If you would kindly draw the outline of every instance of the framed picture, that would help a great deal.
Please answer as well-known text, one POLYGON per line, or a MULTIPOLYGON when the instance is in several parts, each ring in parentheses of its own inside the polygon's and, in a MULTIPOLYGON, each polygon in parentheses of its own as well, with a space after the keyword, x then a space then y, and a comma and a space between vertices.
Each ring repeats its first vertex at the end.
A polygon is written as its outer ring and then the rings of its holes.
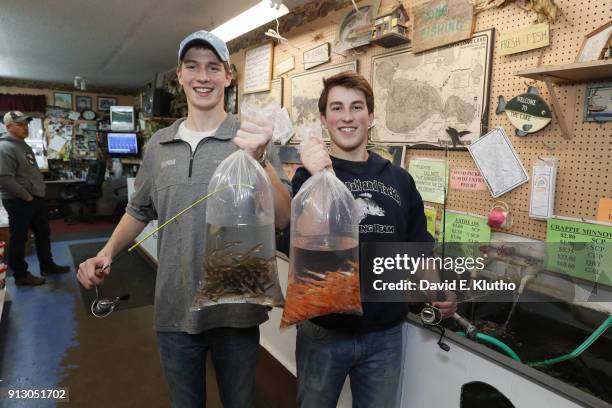
POLYGON ((246 103, 255 105, 260 107, 264 107, 273 101, 278 103, 282 108, 283 104, 283 78, 279 78, 271 81, 271 87, 269 91, 255 93, 243 94, 239 93, 238 98, 241 106, 246 103))
POLYGON ((88 96, 76 96, 75 100, 76 106, 76 110, 80 112, 82 112, 86 110, 91 110, 92 108, 92 97, 88 96))
MULTIPOLYGON (((291 78, 291 106, 290 110, 292 119, 296 128, 304 124, 316 122, 320 127, 320 119, 318 107, 318 102, 323 86, 322 79, 326 78, 345 71, 357 71, 357 60, 352 62, 344 63, 293 75, 291 78)), ((297 134, 290 140, 294 143, 300 143, 300 138, 297 134)), ((328 135, 324 135, 324 139, 329 140, 328 135)))
POLYGON ((290 56, 290 57, 276 64, 276 76, 278 77, 283 74, 292 70, 295 68, 295 58, 294 56, 290 56))
POLYGON ((494 30, 488 29, 474 34, 471 39, 441 48, 423 52, 416 55, 408 48, 372 57, 370 82, 372 86, 377 106, 382 107, 376 111, 376 125, 371 132, 372 143, 396 143, 440 147, 452 141, 451 134, 458 132, 463 134, 461 141, 467 145, 477 140, 487 127, 494 30))
POLYGON ((328 42, 319 45, 308 50, 303 53, 303 59, 304 69, 307 70, 314 67, 325 63, 330 60, 330 43, 328 42))
POLYGON ((605 51, 610 44, 612 33, 612 20, 606 24, 587 34, 583 42, 576 58, 576 62, 582 62, 595 61, 603 58, 605 51))
POLYGON ((607 83, 591 84, 587 84, 584 111, 584 121, 591 122, 603 122, 612 121, 612 82, 605 82, 607 83))
POLYGON ((107 112, 110 110, 110 106, 115 106, 117 103, 117 98, 113 97, 102 97, 98 96, 97 99, 97 110, 101 112, 107 112))
POLYGON ((335 42, 333 47, 335 52, 341 53, 351 49, 369 44, 371 36, 372 22, 376 16, 381 2, 380 0, 368 0, 359 2, 358 11, 353 8, 346 14, 338 26, 335 42))
POLYGON ((272 77, 273 59, 273 53, 274 47, 272 41, 262 45, 246 50, 245 56, 243 92, 244 94, 256 92, 267 91, 270 89, 270 82, 272 77))
POLYGON ((54 92, 54 106, 59 107, 65 109, 72 109, 72 94, 68 93, 58 92, 54 92))

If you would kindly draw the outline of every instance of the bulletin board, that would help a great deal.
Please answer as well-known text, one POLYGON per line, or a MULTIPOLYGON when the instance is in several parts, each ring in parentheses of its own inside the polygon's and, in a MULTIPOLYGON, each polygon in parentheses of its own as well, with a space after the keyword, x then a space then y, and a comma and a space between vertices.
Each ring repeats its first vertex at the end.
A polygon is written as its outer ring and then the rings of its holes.
MULTIPOLYGON (((507 56, 499 55, 499 33, 537 23, 537 14, 519 8, 520 1, 510 3, 502 8, 492 8, 476 15, 475 32, 494 27, 496 32, 492 67, 489 104, 488 127, 503 126, 531 178, 532 166, 539 157, 556 157, 558 168, 554 211, 556 215, 581 219, 595 219, 600 198, 612 196, 612 122, 603 123, 583 122, 583 111, 586 82, 555 85, 555 91, 572 136, 570 140, 564 138, 555 113, 550 125, 538 132, 525 137, 516 137, 513 127, 505 114, 496 115, 497 99, 501 94, 507 100, 527 91, 528 85, 535 85, 551 108, 552 102, 544 83, 532 81, 513 75, 517 71, 542 65, 561 65, 573 63, 577 55, 585 35, 612 19, 612 11, 608 2, 601 0, 592 1, 554 0, 562 13, 558 13, 556 22, 550 24, 550 46, 507 56)), ((334 52, 335 35, 343 17, 352 6, 333 12, 310 23, 280 34, 289 40, 288 44, 275 44, 273 67, 290 57, 295 56, 295 69, 284 74, 283 105, 290 108, 291 88, 290 76, 303 72, 302 56, 303 52, 322 42, 331 42, 331 60, 321 67, 358 60, 358 72, 370 81, 371 57, 406 47, 385 48, 371 45, 339 53, 334 52)), ((528 217, 531 185, 530 181, 499 198, 511 206, 514 219, 512 227, 504 232, 544 241, 546 234, 546 222, 532 219, 528 217)), ((446 209, 486 216, 495 201, 488 191, 462 191, 449 189, 447 197, 446 209)), ((406 165, 414 157, 448 158, 450 169, 477 170, 474 162, 467 151, 420 150, 409 148, 406 153, 406 165)), ((232 54, 232 61, 241 73, 245 52, 244 48, 232 54)), ((426 2, 426 0, 403 1, 410 15, 412 7, 426 2)), ((424 203, 436 207, 440 219, 442 204, 424 203)), ((383 0, 381 6, 389 5, 389 0, 383 0)), ((274 70, 273 78, 279 77, 274 70)))

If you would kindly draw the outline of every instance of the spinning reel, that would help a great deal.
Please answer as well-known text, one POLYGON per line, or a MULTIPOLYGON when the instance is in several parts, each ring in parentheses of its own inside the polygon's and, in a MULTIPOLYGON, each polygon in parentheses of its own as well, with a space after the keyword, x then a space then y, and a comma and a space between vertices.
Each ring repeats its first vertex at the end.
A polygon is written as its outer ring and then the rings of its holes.
POLYGON ((99 287, 95 286, 96 297, 92 304, 90 309, 93 316, 98 318, 102 318, 106 317, 112 313, 114 309, 120 301, 128 300, 131 297, 127 293, 115 298, 114 300, 104 299, 99 299, 99 293, 98 288, 99 287))
POLYGON ((450 346, 446 343, 442 342, 445 335, 445 328, 439 324, 442 322, 442 316, 439 308, 427 303, 425 307, 421 310, 420 317, 423 324, 427 326, 434 331, 439 331, 440 335, 437 344, 441 349, 447 352, 450 350, 450 346))

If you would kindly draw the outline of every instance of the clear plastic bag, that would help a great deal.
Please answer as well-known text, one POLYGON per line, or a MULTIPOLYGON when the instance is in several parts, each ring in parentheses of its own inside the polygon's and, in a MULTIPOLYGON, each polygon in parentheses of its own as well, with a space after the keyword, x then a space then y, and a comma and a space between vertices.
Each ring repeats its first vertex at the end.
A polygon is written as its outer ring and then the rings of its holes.
POLYGON ((276 263, 274 208, 272 189, 268 176, 260 165, 244 151, 238 150, 232 154, 219 164, 209 184, 208 193, 213 193, 207 201, 206 218, 206 245, 202 263, 202 275, 190 310, 199 310, 207 306, 223 303, 251 303, 269 306, 283 306, 283 299, 279 284, 276 263))
POLYGON ((286 327, 304 320, 333 313, 362 314, 359 273, 359 252, 358 217, 354 198, 346 186, 329 171, 325 170, 313 176, 304 183, 292 202, 289 280, 281 327, 286 327))
POLYGON ((305 122, 299 126, 296 132, 297 137, 301 140, 299 148, 302 149, 303 145, 309 142, 311 138, 315 138, 319 140, 323 140, 321 124, 318 122, 305 122))
POLYGON ((272 140, 276 143, 286 144, 294 133, 292 123, 286 108, 282 108, 277 102, 272 102, 262 107, 256 105, 252 103, 245 103, 241 105, 241 120, 251 122, 262 127, 267 127, 272 130, 272 140))

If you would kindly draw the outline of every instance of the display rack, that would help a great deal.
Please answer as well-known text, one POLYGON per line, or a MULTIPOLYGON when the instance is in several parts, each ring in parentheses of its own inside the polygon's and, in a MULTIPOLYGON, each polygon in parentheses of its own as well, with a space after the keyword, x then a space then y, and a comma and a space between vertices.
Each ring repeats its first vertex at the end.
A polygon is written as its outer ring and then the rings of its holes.
MULTIPOLYGON (((553 78, 549 82, 569 82, 554 88, 555 95, 559 102, 552 122, 542 130, 525 138, 514 135, 514 127, 505 114, 495 115, 498 98, 501 94, 507 100, 526 91, 532 80, 516 74, 561 70, 566 75, 576 69, 583 75, 585 70, 590 82, 600 78, 596 73, 600 68, 609 73, 609 62, 575 63, 584 36, 612 18, 612 10, 606 3, 565 0, 555 0, 555 4, 562 10, 564 16, 550 24, 551 43, 548 47, 509 55, 499 54, 499 34, 534 24, 538 17, 535 12, 527 12, 518 6, 518 2, 502 7, 489 9, 477 14, 475 32, 495 27, 496 40, 492 64, 488 124, 482 131, 483 135, 491 128, 503 126, 524 166, 531 172, 532 165, 541 157, 555 157, 559 161, 554 214, 574 218, 595 219, 600 198, 612 196, 612 179, 608 176, 612 162, 612 149, 609 136, 611 123, 584 122, 583 108, 587 95, 582 76, 569 81, 553 78), (560 113, 565 120, 559 121, 560 113)), ((372 56, 397 51, 374 45, 341 53, 334 52, 338 28, 351 6, 303 26, 297 27, 284 34, 289 43, 277 45, 274 54, 275 65, 291 57, 295 58, 295 69, 283 75, 283 106, 291 109, 291 76, 303 72, 302 57, 303 51, 323 42, 330 42, 332 46, 331 65, 357 60, 359 72, 366 78, 370 78, 372 56)), ((546 238, 546 222, 529 218, 529 210, 531 183, 526 184, 504 195, 502 199, 511 205, 514 219, 512 227, 503 231, 512 235, 541 240, 546 238)), ((464 191, 451 189, 448 193, 446 209, 487 215, 495 201, 487 191, 464 191)), ((450 169, 476 170, 476 166, 468 152, 449 149, 448 156, 450 169)), ((445 152, 412 148, 406 151, 406 163, 417 157, 445 158, 445 152)), ((244 50, 232 54, 232 63, 242 70, 244 62, 244 50)), ((549 88, 540 84, 541 95, 550 105, 552 97, 549 88)), ((429 0, 411 0, 401 2, 409 10, 429 0)), ((434 203, 440 219, 443 206, 434 203)), ((386 107, 375 105, 375 116, 386 107)))

